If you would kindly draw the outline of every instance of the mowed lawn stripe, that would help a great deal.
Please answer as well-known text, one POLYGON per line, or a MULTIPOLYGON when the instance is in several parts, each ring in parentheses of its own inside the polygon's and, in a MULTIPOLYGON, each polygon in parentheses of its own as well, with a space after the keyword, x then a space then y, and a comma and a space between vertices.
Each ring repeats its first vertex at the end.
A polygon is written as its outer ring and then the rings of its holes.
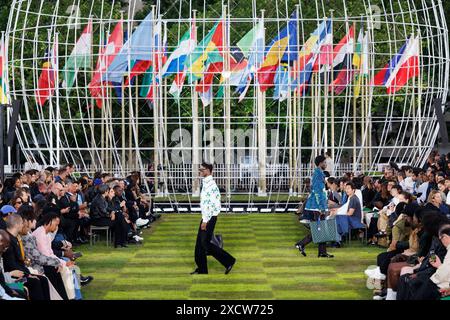
POLYGON ((330 248, 329 251, 335 253, 335 259, 317 259, 317 245, 311 243, 307 248, 308 257, 302 257, 294 247, 294 243, 305 235, 306 229, 298 223, 298 216, 291 214, 220 214, 214 233, 223 235, 224 248, 237 258, 237 262, 230 274, 224 275, 224 267, 209 255, 208 260, 209 275, 192 275, 188 274, 195 268, 194 253, 196 236, 201 216, 197 214, 188 215, 170 214, 163 214, 161 219, 144 231, 145 244, 122 249, 107 248, 102 240, 92 247, 85 245, 79 248, 84 254, 79 263, 83 273, 93 275, 95 280, 82 289, 85 299, 270 299, 371 299, 371 292, 365 288, 365 277, 363 272, 368 265, 375 263, 377 255, 382 249, 364 246, 356 240, 340 249, 330 248))

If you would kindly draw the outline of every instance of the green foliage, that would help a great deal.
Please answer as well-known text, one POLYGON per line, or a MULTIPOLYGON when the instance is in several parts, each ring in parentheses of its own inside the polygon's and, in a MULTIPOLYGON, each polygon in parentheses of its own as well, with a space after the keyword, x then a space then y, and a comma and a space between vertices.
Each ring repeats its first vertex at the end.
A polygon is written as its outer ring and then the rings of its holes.
MULTIPOLYGON (((344 22, 346 17, 355 22, 357 32, 361 25, 360 16, 367 14, 365 5, 368 1, 354 0, 304 1, 292 0, 283 1, 257 0, 256 19, 252 19, 253 15, 251 0, 230 0, 229 14, 234 18, 247 18, 231 25, 231 44, 235 44, 261 17, 261 10, 265 9, 266 44, 270 41, 285 24, 275 23, 273 19, 289 17, 298 4, 301 32, 300 44, 304 43, 309 35, 317 26, 317 17, 333 18, 334 42, 337 43, 346 33, 350 25, 344 22)), ((24 50, 23 60, 16 59, 10 71, 19 81, 15 83, 15 89, 19 90, 23 87, 29 89, 34 88, 38 75, 33 71, 43 63, 37 61, 34 66, 30 59, 37 55, 42 57, 49 44, 47 31, 37 27, 51 24, 51 15, 56 13, 60 16, 57 21, 57 31, 61 42, 75 43, 90 14, 95 19, 110 12, 112 1, 105 1, 103 6, 98 5, 99 1, 80 1, 80 29, 67 30, 67 8, 74 4, 73 0, 59 0, 58 6, 50 5, 57 0, 50 1, 32 0, 26 22, 27 31, 20 30, 24 27, 26 1, 23 2, 17 21, 19 30, 10 41, 10 47, 17 48, 14 57, 18 58, 18 47, 24 50), (20 38, 39 40, 39 42, 27 41, 21 43, 20 38), (33 14, 41 10, 43 15, 33 14), (20 76, 22 64, 24 75, 20 76)), ((373 30, 376 43, 375 52, 387 54, 376 58, 374 68, 381 68, 400 47, 404 39, 409 35, 419 31, 413 29, 416 17, 414 11, 409 15, 389 15, 385 20, 381 20, 381 28, 373 30)), ((194 0, 189 8, 189 2, 168 0, 161 0, 161 13, 164 19, 192 18, 192 10, 197 10, 197 20, 205 17, 212 20, 198 28, 198 39, 204 37, 222 13, 222 0, 210 0, 206 2, 202 0, 194 0)), ((237 103, 237 95, 232 89, 231 115, 246 117, 238 127, 246 130, 254 119, 254 103, 252 99, 246 99, 241 103, 237 103)), ((191 117, 191 92, 185 86, 180 103, 168 96, 168 117, 191 117)), ((62 118, 71 117, 82 121, 89 109, 85 99, 75 100, 60 99, 62 118)), ((189 28, 188 21, 180 23, 168 23, 168 44, 171 52, 175 47, 181 35, 189 28)), ((286 117, 286 103, 273 102, 273 89, 267 91, 267 117, 286 117)), ((374 0, 369 3, 393 12, 408 11, 407 5, 401 1, 374 0)), ((388 99, 378 95, 385 92, 381 89, 375 89, 372 107, 373 115, 384 115, 388 99)), ((89 142, 84 139, 86 127, 82 125, 66 131, 70 140, 75 139, 80 143, 79 147, 87 147, 89 142)), ((6 30, 8 19, 13 0, 2 0, 0 6, 0 30, 6 30)), ((153 128, 148 126, 140 129, 141 144, 153 145, 153 128)), ((152 117, 152 110, 144 99, 139 99, 139 117, 152 117)), ((156 1, 144 0, 144 9, 134 15, 136 20, 142 19, 151 11, 151 7, 156 1)), ((345 98, 335 97, 336 117, 342 116, 344 112, 345 98)), ((97 23, 94 28, 94 53, 98 52, 100 45, 100 29, 97 23)), ((66 56, 70 54, 72 47, 60 48, 59 68, 63 68, 66 56)), ((115 1, 112 18, 118 20, 124 1, 115 1)), ((223 117, 222 102, 218 99, 214 104, 214 117, 223 117)), ((116 116, 121 114, 122 106, 120 100, 114 99, 112 114, 116 116)), ((302 142, 307 144, 311 141, 309 124, 305 124, 302 142)), ((89 79, 85 72, 80 72, 78 78, 78 86, 84 86, 89 79)), ((309 116, 311 103, 310 99, 304 99, 304 115, 309 116)), ((430 55, 431 49, 424 38, 422 47, 424 56, 430 55)), ((437 77, 430 79, 424 73, 422 82, 425 90, 428 82, 438 81, 437 77)), ((450 1, 443 1, 446 16, 450 17, 450 1)), ((37 109, 28 108, 32 118, 37 118, 37 109)), ((92 130, 96 137, 100 136, 99 125, 92 130)), ((280 136, 284 137, 285 124, 281 124, 280 136)), ((423 1, 415 0, 415 5, 421 9, 423 1)), ((254 93, 251 87, 246 97, 253 97, 254 93)), ((77 96, 76 90, 72 90, 72 98, 77 96)), ((77 93, 83 96, 89 93, 84 91, 77 93)), ((396 100, 403 101, 403 97, 397 95, 396 100)), ((216 76, 215 84, 219 84, 219 76, 216 76)), ((366 30, 368 22, 362 21, 366 30)), ((394 109, 394 114, 401 111, 394 109)), ((34 105, 34 101, 30 101, 30 105, 34 105)), ((133 88, 131 95, 135 96, 133 88)), ((208 115, 210 110, 204 110, 208 115)), ((168 79, 169 86, 172 79, 168 79)))

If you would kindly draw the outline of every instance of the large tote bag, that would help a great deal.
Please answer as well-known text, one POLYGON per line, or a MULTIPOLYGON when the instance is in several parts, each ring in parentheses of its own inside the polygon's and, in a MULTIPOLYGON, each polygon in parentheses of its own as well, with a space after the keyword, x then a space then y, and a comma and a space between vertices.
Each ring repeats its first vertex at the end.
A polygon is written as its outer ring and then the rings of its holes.
POLYGON ((314 243, 334 242, 338 242, 341 240, 337 230, 336 218, 326 220, 322 220, 321 221, 319 217, 318 221, 314 221, 310 222, 310 229, 312 237, 314 243))

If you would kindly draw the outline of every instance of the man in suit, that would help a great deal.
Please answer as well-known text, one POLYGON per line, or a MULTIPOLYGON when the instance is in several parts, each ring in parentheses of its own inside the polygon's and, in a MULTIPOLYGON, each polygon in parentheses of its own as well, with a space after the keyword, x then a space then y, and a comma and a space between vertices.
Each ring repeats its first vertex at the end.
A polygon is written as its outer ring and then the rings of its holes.
MULTIPOLYGON (((4 230, 0 230, 0 300, 25 300, 26 296, 25 292, 17 291, 10 288, 7 284, 6 277, 16 277, 22 274, 20 271, 13 273, 9 272, 6 276, 3 270, 3 265, 2 254, 6 251, 10 244, 10 238, 8 233, 4 230)), ((11 280, 13 279, 8 279, 11 280)))
POLYGON ((50 300, 50 297, 48 281, 45 277, 37 275, 32 275, 26 265, 26 261, 23 243, 19 234, 23 227, 23 220, 21 216, 17 214, 13 214, 8 216, 6 223, 7 223, 7 228, 6 230, 9 236, 10 240, 9 248, 4 252, 3 256, 4 272, 18 273, 14 271, 19 271, 20 275, 19 279, 26 278, 24 285, 29 291, 30 300, 50 300))
POLYGON ((198 267, 191 274, 208 274, 207 259, 207 254, 210 254, 225 267, 225 274, 228 274, 231 270, 236 261, 236 259, 223 249, 211 243, 218 214, 220 213, 221 205, 221 197, 219 189, 212 177, 213 165, 205 163, 202 163, 199 169, 199 174, 202 179, 203 177, 201 195, 200 197, 202 217, 198 231, 195 249, 195 261, 198 267))

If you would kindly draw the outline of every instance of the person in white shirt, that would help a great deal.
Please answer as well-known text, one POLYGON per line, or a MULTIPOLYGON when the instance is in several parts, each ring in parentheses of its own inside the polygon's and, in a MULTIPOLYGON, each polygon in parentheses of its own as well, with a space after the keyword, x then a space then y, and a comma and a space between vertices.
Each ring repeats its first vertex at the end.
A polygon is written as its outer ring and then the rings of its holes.
POLYGON ((405 191, 411 194, 415 194, 417 188, 416 186, 418 178, 418 173, 411 168, 409 168, 405 171, 406 177, 400 184, 404 191, 405 191))
POLYGON ((195 260, 197 267, 191 274, 208 274, 207 259, 207 255, 210 254, 225 267, 225 274, 228 274, 231 270, 236 261, 236 259, 227 252, 214 244, 211 241, 214 231, 215 225, 217 221, 217 217, 221 209, 221 198, 220 191, 215 182, 212 176, 213 165, 205 163, 202 163, 199 169, 199 174, 201 178, 203 178, 200 198, 200 202, 202 217, 198 231, 195 249, 195 260))

